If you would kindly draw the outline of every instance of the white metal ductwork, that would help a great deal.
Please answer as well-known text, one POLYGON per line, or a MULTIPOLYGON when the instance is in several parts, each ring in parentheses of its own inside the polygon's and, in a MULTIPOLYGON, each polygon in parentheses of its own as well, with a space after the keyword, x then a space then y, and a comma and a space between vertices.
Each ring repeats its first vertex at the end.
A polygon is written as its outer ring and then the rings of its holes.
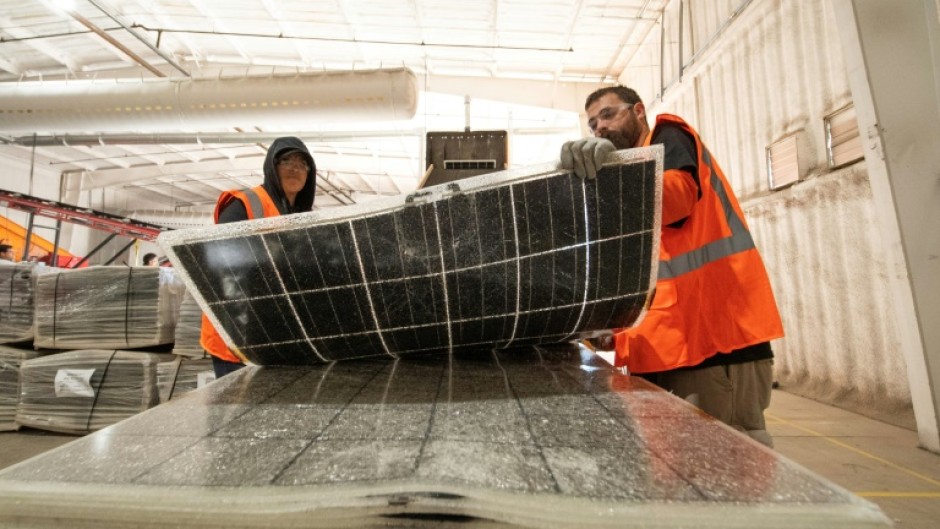
POLYGON ((214 224, 213 214, 210 212, 201 213, 197 212, 180 212, 160 210, 128 210, 118 213, 123 216, 139 221, 175 229, 182 229, 206 226, 214 224))
POLYGON ((307 127, 313 122, 364 120, 404 120, 413 118, 417 107, 417 78, 409 68, 365 71, 308 73, 284 76, 207 79, 148 79, 93 81, 80 80, 8 83, 0 85, 0 131, 8 133, 49 133, 123 131, 154 132, 237 127, 250 128, 261 125, 307 127))

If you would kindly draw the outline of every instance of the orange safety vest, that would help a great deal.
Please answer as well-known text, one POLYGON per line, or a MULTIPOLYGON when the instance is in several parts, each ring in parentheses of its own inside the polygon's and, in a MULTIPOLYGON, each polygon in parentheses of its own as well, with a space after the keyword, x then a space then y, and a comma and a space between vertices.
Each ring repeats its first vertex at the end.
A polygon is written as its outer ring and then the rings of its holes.
MULTIPOLYGON (((240 200, 245 206, 249 219, 279 216, 280 214, 275 204, 263 186, 258 186, 242 191, 227 191, 222 193, 217 202, 214 213, 214 222, 218 223, 220 213, 232 200, 240 200)), ((237 363, 244 363, 245 359, 239 351, 230 349, 219 334, 205 314, 203 314, 201 323, 200 344, 208 353, 225 361, 237 363)))
MULTIPOLYGON (((783 337, 783 328, 766 270, 749 231, 742 211, 727 180, 696 132, 678 116, 663 114, 657 117, 656 127, 665 124, 678 126, 693 138, 696 146, 700 197, 680 228, 662 227, 658 273, 655 293, 645 318, 635 327, 615 331, 616 366, 625 366, 633 373, 649 373, 696 365, 720 352, 727 352, 783 337)), ((652 131, 645 140, 648 146, 653 136, 652 131)))

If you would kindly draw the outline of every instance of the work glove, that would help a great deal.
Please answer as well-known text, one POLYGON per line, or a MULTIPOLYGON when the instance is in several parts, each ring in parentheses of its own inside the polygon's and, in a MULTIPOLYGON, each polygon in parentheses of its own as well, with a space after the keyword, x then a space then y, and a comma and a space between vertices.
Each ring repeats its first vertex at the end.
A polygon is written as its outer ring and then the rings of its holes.
POLYGON ((564 143, 561 149, 559 168, 572 171, 580 178, 594 179, 598 171, 606 160, 607 156, 616 150, 614 144, 608 139, 592 137, 564 143))

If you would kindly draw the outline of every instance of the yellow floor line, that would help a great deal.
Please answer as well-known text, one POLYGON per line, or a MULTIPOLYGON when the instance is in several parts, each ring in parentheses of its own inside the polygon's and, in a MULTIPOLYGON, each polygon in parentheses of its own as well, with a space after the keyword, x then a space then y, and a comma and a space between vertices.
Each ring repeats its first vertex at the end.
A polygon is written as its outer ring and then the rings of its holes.
POLYGON ((940 481, 892 462, 880 457, 810 429, 765 412, 765 415, 781 423, 803 431, 826 440, 836 445, 850 450, 864 456, 884 464, 900 471, 921 479, 936 486, 940 486, 940 481))
POLYGON ((855 495, 867 498, 936 498, 940 499, 940 492, 899 492, 880 491, 876 492, 854 492, 855 495))

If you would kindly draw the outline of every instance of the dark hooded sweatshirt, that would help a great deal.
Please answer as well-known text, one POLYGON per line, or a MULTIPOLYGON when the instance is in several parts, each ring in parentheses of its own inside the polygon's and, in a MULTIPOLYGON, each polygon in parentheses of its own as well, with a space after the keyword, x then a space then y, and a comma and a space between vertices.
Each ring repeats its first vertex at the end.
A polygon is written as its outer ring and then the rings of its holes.
MULTIPOLYGON (((314 200, 315 190, 316 169, 314 160, 304 143, 296 137, 281 137, 273 141, 267 152, 263 166, 264 176, 263 186, 274 202, 281 215, 305 212, 311 211, 314 200), (309 167, 306 184, 296 197, 294 205, 290 205, 283 191, 276 169, 276 163, 283 155, 295 151, 301 152, 306 159, 309 167)), ((248 220, 248 214, 244 203, 239 200, 233 200, 220 212, 218 224, 248 220)))

